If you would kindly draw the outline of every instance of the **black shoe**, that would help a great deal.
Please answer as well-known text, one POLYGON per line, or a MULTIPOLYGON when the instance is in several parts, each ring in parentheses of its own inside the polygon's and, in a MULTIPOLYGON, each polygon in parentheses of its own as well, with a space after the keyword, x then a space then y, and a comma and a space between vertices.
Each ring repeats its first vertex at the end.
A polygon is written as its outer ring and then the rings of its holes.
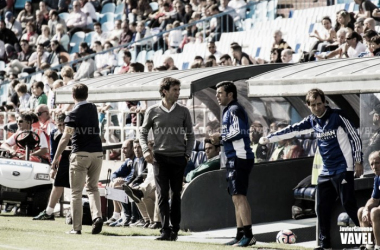
POLYGON ((47 211, 45 210, 43 211, 37 216, 32 219, 35 220, 55 220, 54 215, 54 214, 49 215, 45 212, 47 211))
POLYGON ((247 237, 244 235, 241 240, 237 243, 232 246, 240 247, 244 247, 251 246, 256 244, 256 240, 253 235, 251 237, 247 237))
POLYGON ((171 232, 170 239, 171 237, 171 241, 176 241, 178 237, 178 233, 176 232, 171 232))
POLYGON ((81 233, 81 231, 79 230, 75 230, 73 229, 65 233, 70 234, 76 234, 80 235, 81 233))
POLYGON ((134 227, 143 227, 145 225, 145 221, 142 219, 141 219, 137 221, 136 222, 129 225, 129 226, 134 227))
POLYGON ((231 246, 237 244, 240 240, 241 239, 234 238, 234 239, 226 243, 224 243, 224 245, 231 246))
POLYGON ((129 185, 124 185, 123 187, 125 192, 134 202, 139 203, 141 202, 141 198, 143 197, 143 192, 140 190, 134 189, 128 186, 129 185))
POLYGON ((103 222, 102 218, 99 217, 97 218, 93 221, 92 228, 92 234, 99 234, 102 230, 103 222))
POLYGON ((144 223, 146 224, 143 225, 143 228, 149 228, 150 224, 150 222, 148 221, 144 223))
POLYGON ((165 232, 162 232, 160 237, 159 237, 154 240, 165 241, 172 241, 171 232, 163 231, 165 232))
POLYGON ((162 226, 161 222, 154 222, 154 223, 149 225, 149 228, 152 229, 161 229, 162 227, 162 226))

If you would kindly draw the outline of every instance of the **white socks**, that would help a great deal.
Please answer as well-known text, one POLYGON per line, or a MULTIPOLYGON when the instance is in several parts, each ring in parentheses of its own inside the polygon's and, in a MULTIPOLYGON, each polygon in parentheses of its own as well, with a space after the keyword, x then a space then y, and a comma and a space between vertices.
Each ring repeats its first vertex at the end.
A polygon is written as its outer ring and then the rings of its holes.
POLYGON ((46 209, 46 213, 49 215, 50 215, 54 212, 54 208, 47 207, 46 209))
POLYGON ((113 216, 112 217, 116 219, 116 220, 120 218, 120 213, 114 212, 113 211, 113 216))

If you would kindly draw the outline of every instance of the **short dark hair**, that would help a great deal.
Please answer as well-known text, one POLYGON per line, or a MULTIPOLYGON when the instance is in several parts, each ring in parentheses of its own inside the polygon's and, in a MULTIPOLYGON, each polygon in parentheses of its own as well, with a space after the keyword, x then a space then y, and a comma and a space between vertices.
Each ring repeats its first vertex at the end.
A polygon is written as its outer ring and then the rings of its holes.
POLYGON ((77 83, 79 84, 75 84, 72 89, 73 95, 75 99, 80 101, 85 100, 88 98, 88 88, 85 84, 81 83, 77 83))
POLYGON ((29 41, 25 39, 21 39, 23 40, 20 40, 20 44, 21 42, 25 43, 29 45, 29 41))
POLYGON ((94 25, 94 26, 98 26, 101 27, 101 24, 99 22, 95 22, 94 25))
POLYGON ((80 48, 81 47, 86 49, 89 48, 88 44, 86 43, 88 42, 81 42, 80 44, 80 48))
POLYGON ((219 82, 216 86, 216 88, 223 87, 223 88, 226 93, 226 94, 231 93, 233 93, 233 99, 236 100, 237 100, 237 89, 235 85, 232 81, 221 81, 223 82, 219 82))
POLYGON ((163 90, 168 90, 172 87, 171 86, 181 85, 181 82, 177 79, 170 77, 165 77, 161 82, 159 92, 161 96, 161 97, 165 97, 165 93, 164 95, 163 90))
POLYGON ((312 99, 314 100, 318 98, 319 95, 321 98, 321 100, 324 104, 325 102, 325 95, 323 91, 317 88, 315 88, 310 90, 309 90, 307 94, 306 95, 306 102, 309 107, 310 105, 310 103, 312 99))
POLYGON ((132 63, 131 62, 130 67, 135 68, 133 69, 137 72, 144 72, 144 65, 140 63, 136 62, 137 63, 132 63))
POLYGON ((375 36, 371 38, 371 42, 377 44, 375 45, 379 45, 380 43, 380 36, 375 36))
POLYGON ((132 57, 131 54, 131 52, 129 51, 124 51, 124 56, 126 56, 130 58, 132 57))
POLYGON ((53 79, 55 82, 58 78, 58 75, 56 71, 49 69, 50 70, 46 70, 44 73, 44 75, 48 77, 53 79))
POLYGON ((205 146, 207 143, 212 145, 216 148, 219 148, 220 146, 220 144, 218 145, 213 144, 211 140, 211 139, 208 138, 204 140, 205 146))
POLYGON ((56 120, 59 122, 64 122, 65 118, 66 118, 66 114, 64 113, 60 113, 56 116, 56 120))
POLYGON ((44 83, 41 81, 36 81, 38 82, 33 82, 32 86, 36 88, 39 88, 43 90, 44 88, 44 83))
POLYGON ((220 59, 220 60, 224 59, 227 60, 231 60, 231 57, 227 54, 225 54, 221 56, 220 59))
POLYGON ((204 57, 199 56, 195 56, 194 59, 195 60, 202 60, 202 63, 204 59, 202 58, 204 57))
POLYGON ((377 32, 372 30, 367 30, 363 36, 363 38, 368 38, 370 41, 373 37, 377 36, 377 32))
POLYGON ((356 38, 357 43, 361 41, 362 41, 362 36, 356 32, 355 31, 351 33, 351 38, 356 38))
POLYGON ((31 123, 31 124, 33 123, 33 119, 30 112, 24 112, 19 115, 21 119, 31 123))
POLYGON ((209 60, 216 60, 216 57, 214 55, 210 55, 206 58, 209 60))
POLYGON ((239 45, 234 45, 230 47, 232 48, 231 49, 234 51, 242 52, 242 47, 239 45))
POLYGON ((153 60, 146 60, 145 64, 146 63, 152 63, 153 65, 153 60))
POLYGON ((162 66, 159 66, 153 69, 153 70, 158 71, 166 71, 169 69, 164 65, 160 65, 162 66))

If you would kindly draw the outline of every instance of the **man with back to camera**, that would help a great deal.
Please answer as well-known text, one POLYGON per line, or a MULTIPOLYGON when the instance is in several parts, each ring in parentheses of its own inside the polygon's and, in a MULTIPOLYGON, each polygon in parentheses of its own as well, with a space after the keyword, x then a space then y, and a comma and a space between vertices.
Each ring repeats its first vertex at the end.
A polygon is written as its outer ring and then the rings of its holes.
POLYGON ((162 79, 159 91, 162 98, 161 102, 151 107, 146 111, 143 124, 141 128, 141 134, 140 141, 146 161, 154 165, 154 175, 156 183, 157 197, 162 223, 161 236, 156 240, 173 241, 177 240, 181 216, 181 194, 184 171, 191 154, 195 139, 193 131, 192 121, 189 110, 186 107, 176 104, 180 94, 180 81, 174 78, 168 77, 162 79), (154 137, 154 145, 153 152, 149 149, 147 137, 150 129, 152 129, 154 137), (169 208, 169 188, 172 192, 171 205, 169 208))
POLYGON ((361 140, 356 130, 348 119, 341 110, 332 109, 326 105, 324 92, 319 89, 310 89, 306 96, 306 102, 312 114, 305 118, 300 122, 287 127, 260 139, 260 144, 265 144, 294 137, 297 134, 306 134, 314 131, 318 139, 318 147, 323 160, 323 165, 322 170, 318 178, 317 191, 317 212, 320 231, 319 239, 321 245, 315 250, 330 249, 330 215, 337 195, 339 195, 342 205, 347 213, 354 222, 356 226, 360 226, 357 215, 358 210, 354 193, 354 168, 356 177, 360 177, 363 173, 362 159, 362 147, 361 140))
POLYGON ((226 166, 227 171, 228 191, 232 198, 235 208, 235 212, 237 227, 237 232, 236 237, 231 241, 224 244, 242 247, 247 247, 255 244, 256 240, 252 233, 251 209, 246 196, 248 188, 249 176, 254 164, 254 154, 250 146, 248 117, 243 107, 237 102, 237 89, 233 82, 227 81, 216 84, 217 89, 216 96, 219 105, 224 106, 221 138, 219 133, 211 136, 213 142, 218 139, 222 139, 227 159, 226 166))
POLYGON ((364 245, 360 246, 360 250, 380 250, 380 229, 379 225, 380 221, 380 188, 380 151, 373 151, 369 156, 369 163, 372 170, 376 175, 374 179, 374 183, 373 190, 371 197, 367 202, 365 206, 360 208, 358 211, 358 217, 361 227, 373 227, 373 232, 375 239, 376 246, 369 244, 364 245))
POLYGON ((103 156, 102 147, 100 136, 100 130, 98 124, 98 118, 97 107, 92 103, 87 103, 88 91, 88 87, 84 84, 75 84, 72 89, 73 97, 75 104, 73 110, 69 113, 65 119, 65 129, 53 160, 51 164, 51 169, 57 169, 60 159, 62 153, 68 144, 70 137, 72 142, 72 153, 70 157, 70 165, 69 172, 71 189, 71 209, 73 221, 73 229, 67 234, 81 234, 83 213, 82 202, 82 193, 84 185, 88 195, 93 222, 92 227, 92 234, 100 234, 103 224, 99 191, 98 186, 99 177, 102 165, 103 156))

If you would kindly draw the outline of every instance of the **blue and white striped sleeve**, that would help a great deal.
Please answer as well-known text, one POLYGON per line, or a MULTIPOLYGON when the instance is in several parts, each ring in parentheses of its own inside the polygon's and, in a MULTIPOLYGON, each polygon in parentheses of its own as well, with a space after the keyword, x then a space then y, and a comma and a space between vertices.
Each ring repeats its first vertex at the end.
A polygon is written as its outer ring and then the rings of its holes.
POLYGON ((283 129, 274 133, 268 135, 267 138, 268 138, 270 143, 276 142, 281 140, 288 139, 292 138, 298 135, 307 134, 311 133, 315 130, 312 127, 311 120, 310 122, 311 117, 309 116, 305 118, 301 121, 301 122, 290 125, 283 129))
POLYGON ((341 125, 345 128, 350 140, 353 142, 352 145, 353 148, 352 149, 354 156, 354 161, 362 163, 363 162, 362 143, 359 135, 357 132, 357 131, 349 120, 342 115, 339 115, 340 118, 342 122, 341 125))

